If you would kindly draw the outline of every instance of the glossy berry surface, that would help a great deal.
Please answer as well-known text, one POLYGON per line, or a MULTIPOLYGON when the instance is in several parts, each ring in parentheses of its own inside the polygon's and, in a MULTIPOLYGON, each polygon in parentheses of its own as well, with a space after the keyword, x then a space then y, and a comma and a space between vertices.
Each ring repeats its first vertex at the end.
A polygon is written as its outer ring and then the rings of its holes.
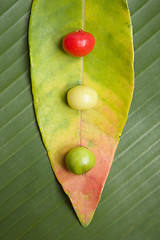
POLYGON ((70 89, 67 94, 67 100, 70 107, 77 110, 85 110, 93 108, 97 103, 98 99, 98 97, 97 92, 93 89, 87 86, 82 85, 78 85, 70 89))
POLYGON ((81 29, 78 30, 70 33, 65 36, 62 42, 62 46, 65 52, 73 56, 78 57, 82 57, 88 55, 93 49, 95 45, 95 40, 92 34, 88 32, 84 31, 81 29))
POLYGON ((78 147, 74 148, 67 154, 66 159, 66 164, 68 169, 73 173, 77 175, 81 175, 87 172, 93 168, 95 164, 96 160, 94 155, 90 150, 86 148, 81 146, 82 147, 78 147))

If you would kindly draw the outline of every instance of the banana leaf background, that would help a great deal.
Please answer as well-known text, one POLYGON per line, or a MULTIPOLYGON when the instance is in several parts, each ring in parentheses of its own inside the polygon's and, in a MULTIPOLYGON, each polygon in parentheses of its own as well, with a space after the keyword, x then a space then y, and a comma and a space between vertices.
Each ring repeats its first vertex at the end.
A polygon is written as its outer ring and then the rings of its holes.
POLYGON ((133 25, 135 57, 135 89, 127 123, 124 129, 114 160, 113 164, 100 201, 94 217, 91 223, 87 228, 83 228, 78 221, 68 198, 57 181, 52 171, 48 157, 42 142, 35 118, 31 90, 28 47, 28 26, 32 0, 0 0, 0 128, 0 240, 7 240, 35 240, 82 239, 135 240, 160 240, 160 234, 160 0, 128 0, 133 25))

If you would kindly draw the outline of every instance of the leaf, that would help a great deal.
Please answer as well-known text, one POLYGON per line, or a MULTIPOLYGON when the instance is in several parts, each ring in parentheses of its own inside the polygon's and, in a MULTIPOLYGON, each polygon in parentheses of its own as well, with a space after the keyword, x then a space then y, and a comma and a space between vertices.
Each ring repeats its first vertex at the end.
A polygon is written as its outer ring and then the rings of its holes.
POLYGON ((133 76, 133 51, 131 26, 129 13, 126 2, 117 0, 113 2, 108 1, 97 3, 97 1, 56 1, 45 0, 41 1, 34 1, 31 14, 29 33, 29 39, 31 66, 31 70, 32 88, 37 119, 46 148, 54 171, 58 180, 69 197, 80 221, 84 227, 90 223, 96 208, 112 163, 116 148, 123 128, 126 121, 132 96, 134 79, 133 76), (83 58, 76 58, 68 55, 61 49, 62 39, 66 34, 82 27, 87 31, 92 33, 96 40, 96 46, 92 53, 83 58), (68 152, 76 146, 84 146, 93 151, 96 157, 96 164, 94 168, 83 176, 77 176, 68 171, 65 165, 65 157, 68 152), (83 84, 91 87, 97 91, 100 100, 94 109, 86 111, 75 111, 68 106, 65 99, 67 91, 74 86, 79 84, 83 84))
POLYGON ((159 240, 160 232, 159 224, 160 210, 159 204, 160 200, 160 194, 159 183, 160 179, 159 170, 159 139, 160 133, 159 122, 160 110, 159 106, 160 72, 160 54, 159 41, 160 11, 159 0, 128 0, 133 25, 135 56, 135 89, 128 120, 121 137, 111 170, 103 191, 101 199, 92 222, 87 228, 83 229, 75 219, 75 215, 70 206, 70 202, 61 189, 54 176, 39 134, 33 110, 30 84, 28 48, 27 41, 28 22, 30 14, 31 0, 14 0, 10 1, 0 0, 0 7, 0 107, 0 240, 19 239, 23 240, 34 239, 44 239, 48 240, 55 239, 67 240, 72 238, 76 240, 101 239, 116 240, 114 239, 125 240, 159 240))

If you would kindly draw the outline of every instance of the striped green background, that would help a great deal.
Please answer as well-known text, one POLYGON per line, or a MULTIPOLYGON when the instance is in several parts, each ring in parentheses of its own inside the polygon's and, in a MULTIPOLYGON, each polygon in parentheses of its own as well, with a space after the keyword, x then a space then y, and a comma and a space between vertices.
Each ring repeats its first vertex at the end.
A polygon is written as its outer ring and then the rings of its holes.
POLYGON ((67 239, 81 240, 95 239, 102 240, 160 240, 160 135, 160 0, 128 0, 133 25, 135 56, 135 88, 134 95, 127 123, 123 132, 110 174, 91 225, 85 229, 81 227, 74 213, 70 203, 53 174, 46 152, 42 143, 35 119, 32 100, 30 81, 27 33, 32 0, 0 0, 0 240, 38 240, 42 239, 49 240, 67 239))

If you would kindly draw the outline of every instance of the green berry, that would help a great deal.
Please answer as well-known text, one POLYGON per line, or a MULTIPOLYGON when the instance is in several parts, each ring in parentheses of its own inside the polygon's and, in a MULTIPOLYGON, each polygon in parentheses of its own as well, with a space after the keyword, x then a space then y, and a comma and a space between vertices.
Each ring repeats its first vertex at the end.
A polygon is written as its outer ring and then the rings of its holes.
POLYGON ((78 147, 74 148, 67 154, 66 159, 66 164, 68 169, 73 173, 77 175, 81 175, 87 172, 94 167, 96 160, 96 159, 93 153, 88 149, 84 147, 78 147))

